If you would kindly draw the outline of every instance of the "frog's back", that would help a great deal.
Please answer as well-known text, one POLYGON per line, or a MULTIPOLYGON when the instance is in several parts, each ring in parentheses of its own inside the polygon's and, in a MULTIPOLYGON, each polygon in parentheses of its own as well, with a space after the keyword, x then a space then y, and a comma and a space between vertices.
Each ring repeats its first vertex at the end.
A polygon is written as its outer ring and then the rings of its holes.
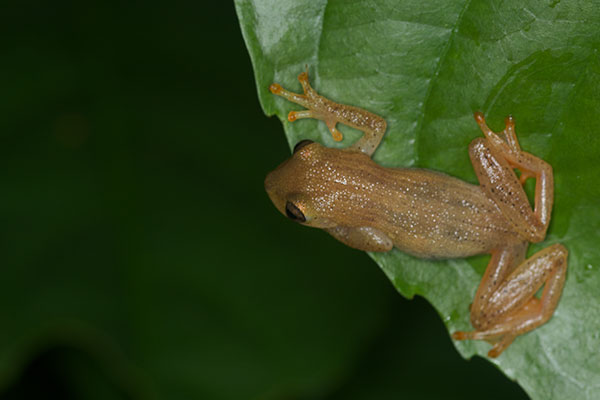
POLYGON ((402 168, 385 168, 375 163, 369 156, 356 151, 311 145, 294 156, 298 173, 291 174, 295 179, 283 179, 290 187, 285 189, 291 193, 301 192, 311 199, 313 212, 340 226, 350 227, 373 227, 386 234, 400 250, 421 257, 448 258, 461 257, 488 252, 493 249, 508 244, 521 241, 497 206, 479 187, 442 173, 424 169, 402 168))
POLYGON ((387 189, 385 195, 381 200, 384 205, 378 227, 390 236, 395 246, 404 251, 422 257, 437 257, 444 258, 461 257, 488 252, 492 249, 507 242, 520 240, 511 228, 509 224, 493 201, 487 197, 480 187, 438 172, 421 169, 387 169, 379 167, 387 189))

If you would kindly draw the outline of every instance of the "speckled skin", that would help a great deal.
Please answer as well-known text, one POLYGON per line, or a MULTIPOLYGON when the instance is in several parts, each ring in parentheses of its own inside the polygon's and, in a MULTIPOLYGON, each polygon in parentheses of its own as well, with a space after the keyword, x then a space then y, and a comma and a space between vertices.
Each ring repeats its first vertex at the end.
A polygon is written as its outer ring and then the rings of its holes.
MULTIPOLYGON (((441 173, 422 169, 398 169, 384 168, 373 162, 367 154, 353 150, 327 148, 315 142, 296 152, 290 159, 268 175, 264 186, 277 207, 285 214, 285 203, 291 199, 302 210, 308 219, 305 224, 327 229, 342 227, 349 229, 361 227, 374 228, 390 239, 394 246, 405 252, 421 257, 450 258, 461 257, 488 252, 502 244, 522 242, 521 238, 515 233, 497 205, 479 187, 441 173)), ((333 232, 334 236, 353 247, 369 251, 386 251, 392 248, 388 245, 380 249, 359 241, 351 243, 333 232)))
POLYGON ((273 83, 270 88, 273 93, 304 106, 307 110, 290 112, 288 119, 315 118, 325 121, 336 141, 343 138, 335 125, 340 122, 361 130, 365 133, 356 143, 345 149, 328 148, 316 143, 300 143, 291 157, 266 177, 265 188, 274 205, 286 216, 303 224, 324 229, 340 241, 352 247, 368 251, 389 251, 394 247, 418 257, 431 258, 455 258, 490 252, 492 256, 471 306, 471 322, 476 330, 469 332, 454 332, 453 339, 482 339, 494 344, 488 355, 496 358, 519 335, 527 332, 548 321, 557 306, 565 279, 567 264, 567 250, 561 244, 554 244, 525 259, 528 243, 544 240, 550 219, 553 200, 553 174, 550 165, 538 158, 521 150, 517 140, 512 117, 506 118, 506 129, 498 134, 488 128, 482 113, 475 113, 475 118, 486 138, 474 139, 469 148, 469 154, 480 183, 476 186, 441 173, 422 169, 385 168, 374 163, 371 157, 385 133, 386 123, 381 117, 359 108, 336 103, 317 94, 309 85, 307 72, 299 75, 305 94, 292 93, 273 83), (533 211, 522 186, 526 179, 536 177, 536 191, 533 211), (534 295, 543 285, 544 289, 540 300, 534 295), (516 167, 522 172, 520 178, 514 173, 516 167))

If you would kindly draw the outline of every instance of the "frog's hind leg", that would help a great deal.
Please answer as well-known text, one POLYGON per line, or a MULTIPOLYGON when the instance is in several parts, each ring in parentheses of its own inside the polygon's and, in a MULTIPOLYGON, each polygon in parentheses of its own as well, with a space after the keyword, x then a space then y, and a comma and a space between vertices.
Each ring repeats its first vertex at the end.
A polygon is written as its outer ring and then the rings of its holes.
POLYGON ((297 77, 303 88, 303 94, 289 92, 276 83, 271 84, 269 88, 271 92, 308 109, 307 110, 293 111, 288 114, 288 120, 292 122, 302 118, 315 118, 325 122, 335 140, 340 142, 343 138, 343 134, 336 128, 337 123, 341 123, 363 131, 363 136, 350 147, 370 155, 375 151, 384 135, 387 127, 385 120, 377 115, 357 107, 336 103, 318 94, 310 85, 307 71, 302 73, 297 77))
POLYGON ((481 187, 491 199, 495 202, 514 229, 530 242, 538 242, 544 239, 549 222, 553 200, 553 175, 551 166, 543 160, 521 150, 515 135, 513 117, 506 118, 506 128, 499 135, 489 129, 482 114, 475 112, 475 118, 486 138, 475 139, 471 144, 469 150, 472 163, 479 180, 481 187), (522 184, 527 177, 536 177, 536 183, 534 209, 532 210, 522 184), (514 172, 515 167, 522 171, 521 180, 514 172))
POLYGON ((555 244, 536 253, 528 259, 518 263, 515 269, 513 263, 522 259, 526 247, 522 244, 516 247, 503 249, 494 253, 482 280, 471 308, 471 318, 475 331, 467 332, 457 331, 452 335, 455 340, 481 339, 495 344, 488 354, 491 357, 497 357, 517 336, 532 330, 548 321, 557 306, 565 280, 567 264, 567 249, 560 244, 555 244), (535 297, 536 292, 544 285, 541 299, 535 297))

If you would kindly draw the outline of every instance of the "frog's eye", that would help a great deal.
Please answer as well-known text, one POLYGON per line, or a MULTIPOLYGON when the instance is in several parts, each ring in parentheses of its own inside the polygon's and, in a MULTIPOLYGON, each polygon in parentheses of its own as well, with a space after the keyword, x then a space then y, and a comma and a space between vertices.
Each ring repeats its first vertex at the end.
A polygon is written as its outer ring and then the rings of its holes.
POLYGON ((287 201, 285 209, 286 211, 286 215, 291 219, 300 222, 305 222, 306 218, 302 211, 294 204, 292 202, 288 201, 287 201))
POLYGON ((293 153, 295 153, 304 147, 312 143, 313 143, 313 141, 308 139, 304 139, 296 144, 293 150, 293 153))

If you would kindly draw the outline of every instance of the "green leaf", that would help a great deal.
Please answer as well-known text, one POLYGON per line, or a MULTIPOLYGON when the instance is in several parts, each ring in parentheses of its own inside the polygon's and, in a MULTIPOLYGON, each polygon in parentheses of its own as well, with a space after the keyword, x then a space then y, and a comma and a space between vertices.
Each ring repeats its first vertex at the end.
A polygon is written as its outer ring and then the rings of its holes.
MULTIPOLYGON (((330 146, 336 146, 324 124, 308 119, 291 124, 284 119, 289 111, 298 107, 270 94, 266 88, 274 81, 289 89, 299 91, 296 75, 308 66, 313 86, 324 95, 337 101, 362 107, 387 118, 389 130, 374 158, 382 165, 427 167, 477 183, 467 153, 468 143, 481 134, 471 115, 476 109, 484 112, 492 129, 502 130, 505 115, 513 114, 522 148, 548 161, 555 170, 555 203, 551 225, 545 241, 530 248, 530 254, 553 243, 563 243, 570 252, 567 280, 558 309, 549 323, 517 339, 497 360, 490 360, 536 399, 594 399, 600 389, 600 257, 598 234, 600 230, 599 188, 600 170, 596 162, 600 152, 598 112, 600 108, 600 3, 585 1, 537 1, 473 2, 462 0, 439 2, 405 1, 235 0, 237 11, 254 68, 260 102, 268 115, 276 114, 283 122, 289 145, 308 137, 330 146)), ((440 262, 415 259, 396 250, 386 254, 370 254, 403 296, 423 295, 434 305, 450 331, 470 328, 468 308, 489 256, 440 262)), ((485 355, 490 345, 478 341, 454 342, 463 357, 485 355)), ((359 136, 349 130, 340 146, 346 146, 359 136)))

